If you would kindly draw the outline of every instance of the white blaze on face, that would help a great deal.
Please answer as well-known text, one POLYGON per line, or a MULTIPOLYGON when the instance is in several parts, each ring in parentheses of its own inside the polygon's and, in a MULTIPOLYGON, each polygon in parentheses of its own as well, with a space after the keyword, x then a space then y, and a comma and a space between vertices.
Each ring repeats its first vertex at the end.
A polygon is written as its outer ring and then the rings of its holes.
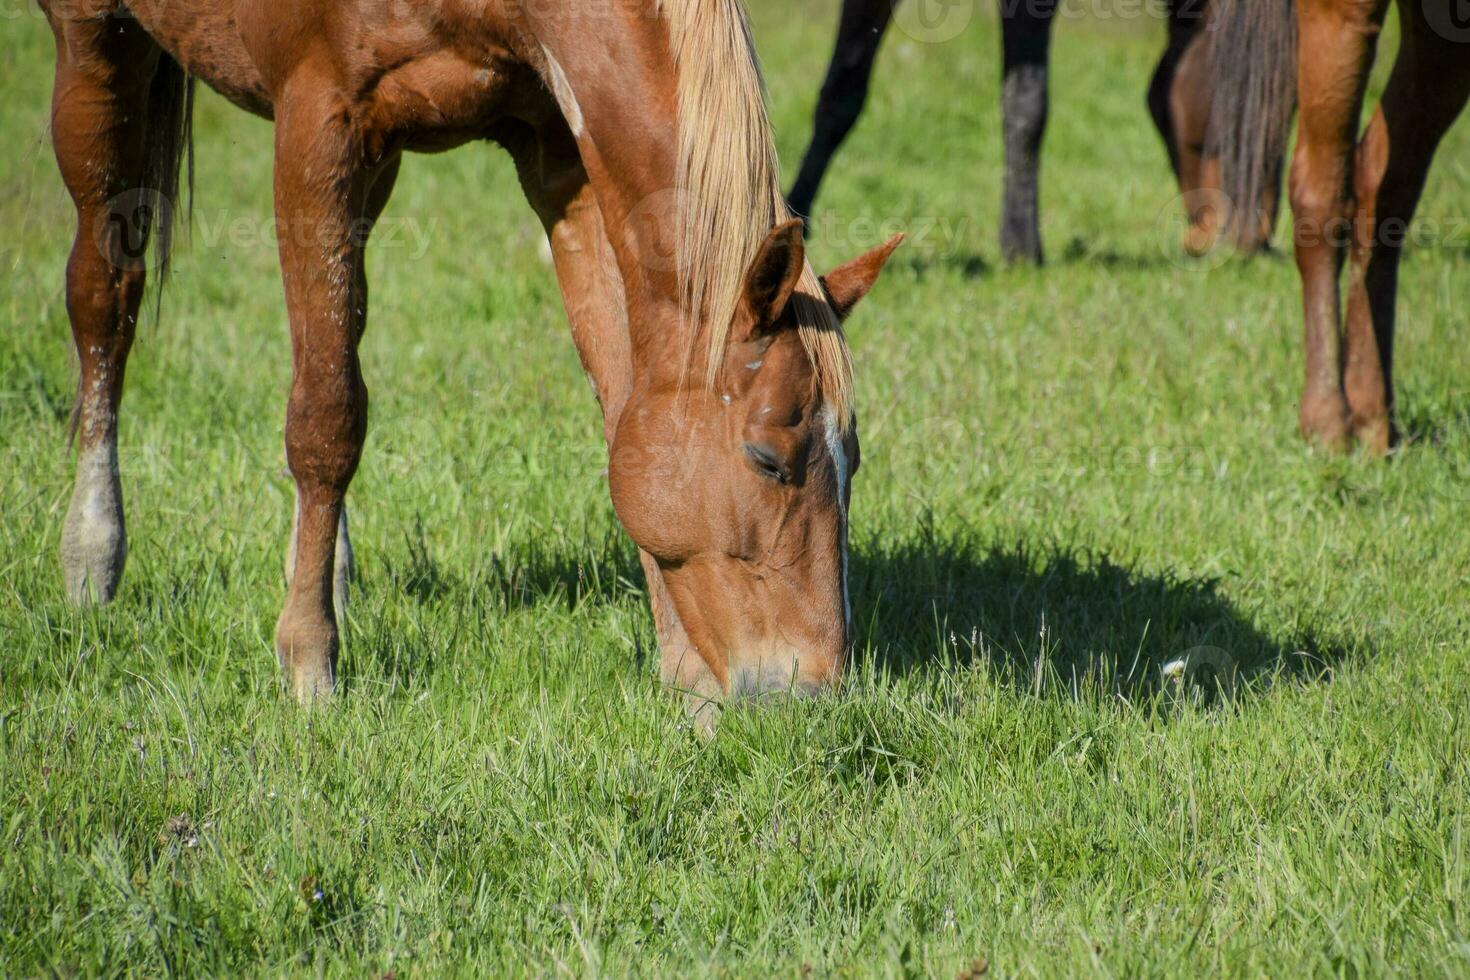
POLYGON ((848 518, 846 497, 850 472, 849 463, 842 440, 840 428, 830 409, 824 407, 822 415, 827 446, 836 472, 837 492, 837 504, 839 512, 840 569, 845 623, 850 633, 852 618, 848 582, 848 518))

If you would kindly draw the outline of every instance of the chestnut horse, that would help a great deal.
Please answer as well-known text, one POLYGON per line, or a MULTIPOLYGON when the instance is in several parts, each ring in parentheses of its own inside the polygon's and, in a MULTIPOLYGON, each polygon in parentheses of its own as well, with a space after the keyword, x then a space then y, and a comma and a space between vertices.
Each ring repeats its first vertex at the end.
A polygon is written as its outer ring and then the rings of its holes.
POLYGON ((1235 0, 1213 43, 1217 70, 1216 139, 1221 151, 1225 194, 1234 201, 1255 201, 1269 174, 1260 163, 1282 153, 1297 103, 1302 107, 1290 180, 1296 258, 1302 284, 1305 328, 1305 383, 1298 414, 1301 431, 1311 441, 1339 451, 1355 440, 1371 453, 1386 454, 1396 443, 1392 362, 1398 268, 1404 237, 1421 195, 1437 145, 1470 98, 1470 23, 1454 9, 1458 0, 1426 0, 1398 4, 1402 40, 1387 86, 1360 142, 1358 132, 1365 91, 1389 0, 1235 0), (1351 256, 1345 329, 1340 310, 1339 272, 1351 256))
POLYGON ((167 254, 166 218, 189 137, 190 80, 200 78, 241 108, 275 121, 274 202, 293 356, 284 450, 298 492, 286 596, 275 647, 292 692, 305 702, 334 691, 339 612, 350 559, 343 500, 364 446, 368 399, 357 352, 368 307, 363 255, 369 230, 385 208, 405 150, 438 150, 489 138, 512 153, 526 197, 545 225, 577 348, 603 408, 612 503, 641 553, 662 653, 662 678, 697 711, 725 695, 822 690, 839 680, 849 642, 846 511, 858 457, 849 355, 839 323, 871 287, 897 239, 819 279, 806 261, 799 226, 785 206, 745 13, 736 0, 585 4, 572 0, 406 3, 357 0, 41 0, 58 42, 53 114, 55 153, 79 217, 65 288, 81 370, 76 419, 80 466, 60 549, 69 593, 76 602, 112 598, 127 551, 117 464, 117 410, 148 264, 136 244, 149 231, 167 254))
MULTIPOLYGON (((1048 75, 1052 25, 1057 11, 1057 0, 1001 0, 1000 9, 1002 32, 1002 104, 1005 168, 1000 244, 1005 260, 1041 263, 1043 255, 1039 226, 1040 151, 1048 114, 1048 75)), ((1182 194, 1189 224, 1182 246, 1193 255, 1210 250, 1228 216, 1220 214, 1218 165, 1205 144, 1210 108, 1208 47, 1204 42, 1208 0, 1167 0, 1168 34, 1166 48, 1152 76, 1147 95, 1149 113, 1163 141, 1182 194)), ((813 137, 789 196, 792 208, 801 215, 810 215, 822 180, 833 157, 857 121, 865 103, 877 53, 900 0, 844 0, 835 49, 815 112, 813 137)), ((1267 246, 1270 225, 1245 229, 1233 236, 1233 244, 1247 252, 1267 246)), ((1266 205, 1275 211, 1275 196, 1266 205)))

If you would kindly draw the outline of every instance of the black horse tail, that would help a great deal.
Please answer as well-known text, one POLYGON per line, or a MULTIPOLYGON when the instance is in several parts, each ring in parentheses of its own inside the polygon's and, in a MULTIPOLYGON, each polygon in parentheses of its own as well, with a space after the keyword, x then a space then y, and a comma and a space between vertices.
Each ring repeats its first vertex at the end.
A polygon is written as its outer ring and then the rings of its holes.
POLYGON ((193 127, 194 80, 168 53, 161 53, 148 96, 148 146, 142 187, 155 196, 151 233, 158 298, 161 304, 162 287, 169 271, 174 235, 174 220, 181 209, 181 182, 192 206, 194 175, 193 127))
POLYGON ((1206 149, 1220 161, 1221 187, 1230 211, 1225 228, 1238 241, 1248 240, 1252 229, 1260 228, 1266 215, 1275 214, 1275 200, 1267 202, 1267 195, 1279 194, 1281 168, 1297 104, 1297 34, 1295 0, 1212 0, 1207 28, 1213 86, 1206 149))

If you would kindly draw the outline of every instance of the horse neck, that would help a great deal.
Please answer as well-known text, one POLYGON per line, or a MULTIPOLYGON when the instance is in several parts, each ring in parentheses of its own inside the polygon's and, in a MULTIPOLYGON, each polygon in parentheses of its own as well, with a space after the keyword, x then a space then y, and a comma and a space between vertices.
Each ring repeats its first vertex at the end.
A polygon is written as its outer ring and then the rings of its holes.
POLYGON ((624 287, 635 377, 662 373, 679 350, 688 350, 690 324, 681 304, 677 221, 678 109, 677 78, 665 18, 637 10, 633 4, 583 4, 570 0, 563 4, 529 4, 526 14, 543 63, 539 67, 574 136, 602 213, 605 229, 624 287))

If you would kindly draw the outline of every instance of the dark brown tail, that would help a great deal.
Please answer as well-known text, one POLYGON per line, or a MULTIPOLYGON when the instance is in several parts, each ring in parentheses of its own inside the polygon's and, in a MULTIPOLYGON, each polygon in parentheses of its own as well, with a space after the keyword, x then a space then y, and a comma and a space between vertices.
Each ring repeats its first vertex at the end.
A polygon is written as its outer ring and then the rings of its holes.
POLYGON ((1278 189, 1280 173, 1297 103, 1296 73, 1297 33, 1294 0, 1211 0, 1207 31, 1213 79, 1207 150, 1220 159, 1221 188, 1233 209, 1226 228, 1239 242, 1250 239, 1249 230, 1259 227, 1267 213, 1274 215, 1278 189))
POLYGON ((180 197, 181 176, 187 171, 183 185, 192 207, 194 160, 192 122, 195 80, 167 53, 161 55, 149 92, 148 151, 143 186, 159 194, 164 204, 151 231, 158 294, 161 300, 162 287, 168 273, 173 241, 173 221, 184 203, 180 197))

